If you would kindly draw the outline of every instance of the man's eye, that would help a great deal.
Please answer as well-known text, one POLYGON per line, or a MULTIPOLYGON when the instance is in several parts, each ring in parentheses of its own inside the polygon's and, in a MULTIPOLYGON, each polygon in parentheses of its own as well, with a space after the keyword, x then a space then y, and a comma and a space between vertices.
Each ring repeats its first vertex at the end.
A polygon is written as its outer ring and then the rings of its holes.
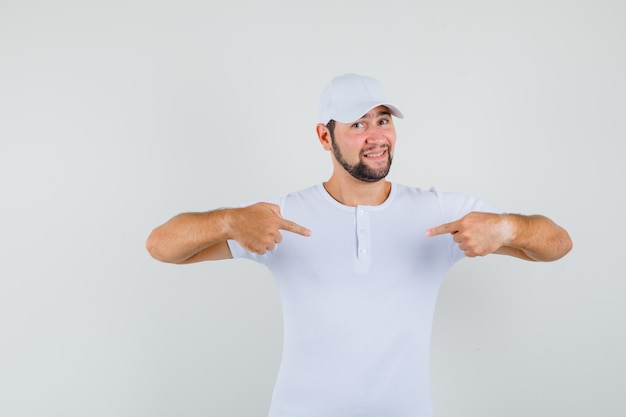
POLYGON ((389 123, 389 120, 387 119, 381 119, 379 122, 380 125, 385 125, 389 123))
POLYGON ((357 128, 361 128, 363 127, 363 123, 357 122, 358 123, 354 123, 352 126, 352 127, 357 128))

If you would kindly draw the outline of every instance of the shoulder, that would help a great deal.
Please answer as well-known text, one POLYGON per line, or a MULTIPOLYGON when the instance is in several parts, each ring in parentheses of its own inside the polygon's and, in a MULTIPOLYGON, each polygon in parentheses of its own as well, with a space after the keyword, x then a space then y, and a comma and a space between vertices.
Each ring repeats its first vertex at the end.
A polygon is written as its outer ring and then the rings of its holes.
POLYGON ((289 207, 300 206, 305 206, 314 202, 318 200, 322 199, 322 195, 318 188, 318 185, 314 185, 302 189, 289 192, 281 195, 278 199, 278 204, 281 208, 281 209, 289 207))
POLYGON ((400 200, 429 200, 434 201, 438 199, 438 194, 437 190, 433 188, 427 189, 401 184, 393 183, 392 188, 392 198, 400 200))
POLYGON ((457 192, 442 191, 432 185, 429 189, 424 188, 414 187, 401 184, 394 184, 393 185, 397 192, 397 196, 403 198, 418 198, 435 200, 442 205, 451 205, 453 206, 471 204, 481 200, 469 195, 457 192))
POLYGON ((432 186, 428 188, 423 188, 394 183, 393 186, 396 190, 399 196, 412 197, 434 198, 438 200, 464 200, 472 197, 463 193, 444 191, 439 190, 436 186, 432 186))
POLYGON ((275 195, 271 197, 267 198, 259 199, 252 199, 236 205, 232 207, 244 207, 252 205, 258 203, 268 203, 275 204, 282 207, 287 201, 291 201, 306 200, 313 198, 316 194, 320 194, 317 190, 317 186, 309 186, 311 187, 304 188, 300 190, 288 192, 283 194, 275 195))
POLYGON ((441 191, 435 187, 431 187, 427 189, 399 184, 394 183, 395 193, 395 200, 403 203, 418 204, 422 207, 430 207, 430 209, 439 211, 443 214, 445 218, 457 218, 472 211, 493 212, 501 213, 502 211, 495 208, 481 199, 463 193, 457 192, 441 191))
POLYGON ((316 184, 305 188, 287 193, 281 196, 282 199, 298 199, 315 198, 321 196, 320 190, 318 189, 322 186, 321 182, 320 184, 316 184))
POLYGON ((458 218, 470 212, 481 212, 502 213, 502 211, 494 207, 490 204, 481 199, 474 196, 458 192, 442 191, 437 190, 435 187, 431 187, 430 191, 435 195, 443 213, 453 218, 458 218))

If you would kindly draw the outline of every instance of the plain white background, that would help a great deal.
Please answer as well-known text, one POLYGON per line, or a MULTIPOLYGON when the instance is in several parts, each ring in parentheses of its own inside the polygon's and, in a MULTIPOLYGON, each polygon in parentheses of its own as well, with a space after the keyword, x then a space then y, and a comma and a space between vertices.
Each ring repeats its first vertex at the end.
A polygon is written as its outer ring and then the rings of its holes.
POLYGON ((438 417, 625 416, 626 287, 623 266, 626 116, 626 7, 621 0, 429 1, 175 1, 0 1, 0 416, 265 416, 281 351, 281 312, 274 283, 266 269, 245 260, 182 266, 162 264, 149 258, 143 244, 151 229, 179 212, 208 210, 298 189, 329 178, 331 157, 318 145, 314 130, 319 92, 333 76, 354 71, 379 78, 407 117, 396 122, 399 137, 391 180, 406 184, 472 194, 510 212, 546 214, 568 229, 576 246, 566 258, 553 264, 534 264, 498 256, 461 261, 450 272, 441 291, 435 319, 431 368, 434 406, 438 417))

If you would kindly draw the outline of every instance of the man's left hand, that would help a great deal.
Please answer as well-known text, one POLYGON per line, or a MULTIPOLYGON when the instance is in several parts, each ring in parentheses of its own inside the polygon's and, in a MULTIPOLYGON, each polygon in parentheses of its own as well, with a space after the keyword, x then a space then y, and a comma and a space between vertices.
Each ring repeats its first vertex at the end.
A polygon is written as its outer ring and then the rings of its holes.
POLYGON ((507 245, 511 238, 512 226, 507 220, 505 215, 480 212, 471 212, 460 219, 455 221, 437 226, 427 230, 426 235, 430 237, 450 233, 455 241, 468 257, 482 256, 493 253, 502 247, 507 245))

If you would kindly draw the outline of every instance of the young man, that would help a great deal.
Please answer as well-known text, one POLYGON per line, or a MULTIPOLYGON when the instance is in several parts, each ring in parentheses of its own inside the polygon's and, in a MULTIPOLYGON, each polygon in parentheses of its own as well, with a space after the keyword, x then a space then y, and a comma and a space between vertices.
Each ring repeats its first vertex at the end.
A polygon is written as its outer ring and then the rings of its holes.
POLYGON ((537 261, 553 261, 565 255, 573 246, 566 231, 542 215, 526 216, 500 213, 482 201, 465 195, 418 189, 386 181, 392 161, 396 139, 393 116, 403 118, 402 112, 388 101, 380 84, 370 77, 348 74, 334 78, 321 95, 317 133, 321 146, 332 154, 333 172, 328 181, 268 202, 201 213, 182 213, 154 230, 146 243, 150 254, 158 260, 179 264, 243 256, 266 265, 275 276, 280 292, 284 318, 284 344, 282 361, 273 396, 269 417, 432 417, 428 373, 431 326, 438 289, 448 269, 459 259, 496 253, 537 261))

